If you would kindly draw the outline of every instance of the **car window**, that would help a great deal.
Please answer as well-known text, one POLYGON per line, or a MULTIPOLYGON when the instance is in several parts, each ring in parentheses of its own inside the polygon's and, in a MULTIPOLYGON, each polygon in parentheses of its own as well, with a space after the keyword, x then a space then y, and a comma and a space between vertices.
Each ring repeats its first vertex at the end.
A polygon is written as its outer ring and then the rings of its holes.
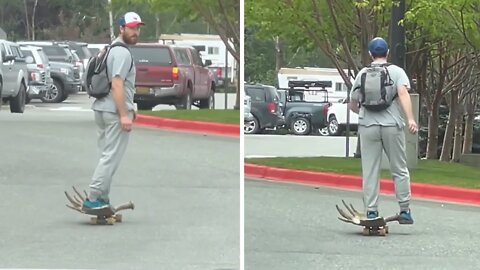
POLYGON ((272 99, 274 102, 278 102, 280 101, 280 97, 277 91, 274 87, 267 87, 268 90, 272 99))
POLYGON ((24 56, 20 49, 18 48, 20 47, 12 46, 11 45, 11 49, 13 54, 16 58, 24 58, 24 56))
POLYGON ((65 50, 62 47, 58 46, 40 46, 42 47, 44 51, 47 56, 63 56, 63 57, 67 56, 67 54, 65 50))
POLYGON ((169 49, 165 47, 131 47, 131 51, 136 64, 145 65, 155 65, 172 66, 172 61, 169 49))
POLYGON ((252 102, 265 102, 266 100, 266 93, 263 88, 251 87, 249 87, 245 89, 248 96, 250 96, 252 102))
POLYGON ((0 52, 3 58, 4 57, 7 55, 6 49, 3 43, 2 45, 0 42, 0 52))
POLYGON ((193 61, 195 65, 203 66, 203 63, 197 51, 195 50, 191 50, 192 54, 193 61))
POLYGON ((27 57, 29 56, 33 58, 35 62, 35 59, 33 55, 32 51, 28 50, 22 50, 24 56, 27 57))
POLYGON ((175 48, 174 50, 178 64, 186 65, 190 65, 190 60, 187 52, 185 49, 181 49, 175 48))
POLYGON ((47 56, 44 52, 43 50, 39 50, 37 51, 40 56, 42 60, 42 63, 46 65, 48 65, 49 61, 47 56))

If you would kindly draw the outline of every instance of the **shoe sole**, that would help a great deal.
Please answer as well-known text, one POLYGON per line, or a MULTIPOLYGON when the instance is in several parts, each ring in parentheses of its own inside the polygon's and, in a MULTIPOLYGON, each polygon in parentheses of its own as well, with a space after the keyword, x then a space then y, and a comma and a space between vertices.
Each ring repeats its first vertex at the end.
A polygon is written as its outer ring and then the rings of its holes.
POLYGON ((414 221, 412 220, 398 220, 399 224, 404 224, 409 225, 414 223, 414 221))

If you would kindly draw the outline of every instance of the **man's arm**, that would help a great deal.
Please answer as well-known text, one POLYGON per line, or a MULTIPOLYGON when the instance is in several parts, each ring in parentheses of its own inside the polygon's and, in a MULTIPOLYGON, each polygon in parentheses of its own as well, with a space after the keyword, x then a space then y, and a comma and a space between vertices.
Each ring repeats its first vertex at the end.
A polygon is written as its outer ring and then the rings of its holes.
POLYGON ((358 100, 352 99, 350 99, 349 105, 349 109, 355 113, 359 114, 359 105, 358 100))
POLYGON ((408 90, 405 85, 399 85, 398 88, 398 96, 400 104, 404 112, 407 119, 407 123, 409 131, 413 134, 415 134, 418 130, 418 128, 415 120, 413 116, 412 105, 410 97, 408 90))
POLYGON ((117 109, 118 114, 122 117, 128 116, 128 112, 126 107, 124 91, 124 79, 118 76, 114 76, 112 80, 112 96, 117 109))

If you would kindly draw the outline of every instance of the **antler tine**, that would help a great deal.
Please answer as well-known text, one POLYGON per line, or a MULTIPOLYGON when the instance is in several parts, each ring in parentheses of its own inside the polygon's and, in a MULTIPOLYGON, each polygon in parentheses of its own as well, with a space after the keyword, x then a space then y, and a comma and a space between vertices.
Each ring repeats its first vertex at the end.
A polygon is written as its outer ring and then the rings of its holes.
POLYGON ((81 198, 82 202, 86 200, 85 199, 81 194, 82 193, 78 192, 78 191, 73 185, 72 187, 73 189, 77 195, 81 198))
POLYGON ((82 202, 76 195, 73 195, 73 197, 79 205, 82 205, 83 204, 83 200, 82 202))
POLYGON ((351 209, 350 208, 345 202, 343 199, 342 202, 347 210, 349 211, 352 216, 356 216, 355 212, 351 209))
POLYGON ((121 210, 132 209, 133 211, 134 207, 134 205, 130 200, 130 202, 120 205, 116 207, 115 208, 115 212, 117 212, 121 210))
POLYGON ((362 214, 356 210, 350 202, 350 208, 354 211, 356 215, 360 216, 362 214))
POLYGON ((84 189, 83 193, 84 191, 85 199, 87 199, 88 198, 88 194, 84 189))
POLYGON ((399 217, 399 216, 397 213, 396 215, 385 218, 385 222, 398 221, 399 217))
POLYGON ((66 192, 64 192, 67 198, 72 204, 72 205, 76 207, 80 207, 81 205, 76 202, 68 193, 69 192, 64 191, 66 192))
POLYGON ((346 219, 351 220, 352 220, 352 217, 347 215, 337 204, 336 206, 337 210, 340 214, 340 215, 346 219))

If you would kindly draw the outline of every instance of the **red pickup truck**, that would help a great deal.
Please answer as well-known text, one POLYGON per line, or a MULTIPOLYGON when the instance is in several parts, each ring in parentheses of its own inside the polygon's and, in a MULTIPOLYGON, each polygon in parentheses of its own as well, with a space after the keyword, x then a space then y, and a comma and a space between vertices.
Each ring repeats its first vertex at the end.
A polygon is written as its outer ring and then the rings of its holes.
POLYGON ((213 78, 213 74, 208 70, 207 66, 211 65, 211 60, 206 60, 204 64, 199 53, 195 48, 187 46, 169 45, 165 45, 157 43, 138 43, 130 48, 136 65, 136 93, 134 97, 134 101, 140 110, 149 110, 160 104, 174 105, 178 109, 191 109, 192 104, 202 109, 214 109, 214 104, 215 84, 213 78))

